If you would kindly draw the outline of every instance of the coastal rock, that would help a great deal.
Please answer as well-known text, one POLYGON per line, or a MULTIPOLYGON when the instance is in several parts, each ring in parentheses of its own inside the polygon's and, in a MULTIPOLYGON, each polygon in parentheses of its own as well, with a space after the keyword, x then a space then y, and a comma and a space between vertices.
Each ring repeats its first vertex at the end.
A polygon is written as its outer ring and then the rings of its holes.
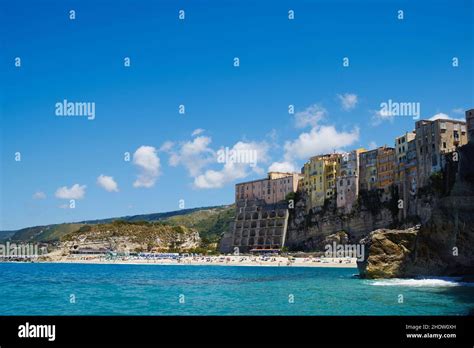
POLYGON ((439 202, 437 207, 432 212, 430 221, 422 227, 403 230, 375 230, 367 237, 362 239, 361 243, 365 245, 365 252, 366 256, 363 262, 358 263, 360 275, 367 278, 396 278, 423 276, 454 276, 470 274, 474 274, 474 217, 472 213, 474 206, 474 197, 446 197, 439 202))
POLYGON ((366 278, 387 278, 398 277, 405 272, 406 265, 413 256, 412 252, 415 248, 418 231, 418 228, 410 228, 406 230, 396 230, 380 229, 372 232, 366 237, 359 242, 365 247, 365 257, 362 262, 358 262, 358 266, 361 277, 366 278))
POLYGON ((474 273, 474 143, 469 144, 459 148, 459 164, 454 162, 449 163, 444 175, 453 178, 452 185, 444 196, 431 197, 429 203, 421 217, 422 227, 402 230, 378 230, 374 231, 360 241, 365 245, 365 260, 357 264, 361 276, 368 278, 412 277, 421 276, 462 276, 474 273))

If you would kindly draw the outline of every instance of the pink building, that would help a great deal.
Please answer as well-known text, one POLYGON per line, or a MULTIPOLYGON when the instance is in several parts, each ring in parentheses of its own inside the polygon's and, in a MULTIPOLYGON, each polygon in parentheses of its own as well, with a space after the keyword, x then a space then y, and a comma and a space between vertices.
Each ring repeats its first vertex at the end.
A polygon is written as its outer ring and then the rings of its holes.
POLYGON ((298 187, 298 183, 302 175, 298 173, 291 173, 269 172, 267 178, 253 181, 236 184, 235 188, 236 202, 244 200, 256 200, 258 199, 263 200, 268 204, 273 204, 285 200, 288 193, 296 192, 298 187))

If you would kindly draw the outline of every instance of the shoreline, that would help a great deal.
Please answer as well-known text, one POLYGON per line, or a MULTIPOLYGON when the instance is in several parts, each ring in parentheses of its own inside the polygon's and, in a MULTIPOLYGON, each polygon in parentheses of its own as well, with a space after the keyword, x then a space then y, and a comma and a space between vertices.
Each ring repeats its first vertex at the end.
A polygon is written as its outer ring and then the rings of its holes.
POLYGON ((37 260, 28 262, 18 261, 0 261, 2 263, 26 263, 49 264, 86 264, 109 265, 128 265, 173 266, 225 266, 248 267, 295 267, 299 268, 303 267, 308 268, 350 268, 357 269, 356 259, 341 258, 341 259, 334 258, 326 260, 325 259, 297 258, 291 259, 279 257, 268 260, 245 257, 234 257, 227 257, 227 260, 222 260, 221 257, 206 257, 198 260, 189 258, 178 261, 169 259, 159 260, 133 259, 121 259, 113 260, 101 258, 84 258, 78 259, 70 258, 42 261, 37 260))

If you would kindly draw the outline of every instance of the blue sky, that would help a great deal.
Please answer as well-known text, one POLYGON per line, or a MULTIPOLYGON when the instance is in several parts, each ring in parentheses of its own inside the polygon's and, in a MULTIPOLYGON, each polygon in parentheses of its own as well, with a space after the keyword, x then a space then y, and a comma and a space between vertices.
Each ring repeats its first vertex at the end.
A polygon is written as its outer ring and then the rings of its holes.
POLYGON ((415 127, 412 117, 376 117, 381 103, 389 100, 420 103, 422 119, 442 114, 446 117, 463 118, 462 110, 473 107, 473 1, 247 1, 14 1, 0 0, 1 55, 0 59, 1 167, 0 229, 15 229, 35 225, 175 210, 182 198, 186 208, 232 203, 234 183, 262 177, 269 168, 300 168, 309 154, 337 150, 393 144, 393 138, 415 127), (216 164, 215 153, 220 147, 256 149, 259 155, 258 167, 216 164), (55 116, 55 104, 65 99, 75 102, 95 102, 96 118, 55 116), (178 20, 179 9, 185 10, 185 21, 178 20), (343 56, 350 59, 350 67, 342 67, 343 56), (74 209, 67 208, 71 197, 77 201, 74 209), (76 20, 69 20, 69 10, 76 10, 76 20), (124 67, 124 57, 131 57, 131 67, 124 67), (186 114, 178 114, 179 104, 185 104, 186 114), (288 20, 289 9, 295 10, 295 20, 288 20), (289 104, 295 105, 295 115, 287 113, 289 104), (404 10, 404 20, 397 19, 397 10, 404 10), (452 67, 452 57, 459 58, 459 67, 452 67), (233 67, 234 56, 240 58, 240 67, 233 67), (21 67, 15 67, 15 57, 21 57, 21 67), (99 175, 110 177, 98 185, 99 175), (131 153, 131 161, 124 161, 125 152, 131 153), (15 152, 21 152, 21 161, 15 161, 15 152))

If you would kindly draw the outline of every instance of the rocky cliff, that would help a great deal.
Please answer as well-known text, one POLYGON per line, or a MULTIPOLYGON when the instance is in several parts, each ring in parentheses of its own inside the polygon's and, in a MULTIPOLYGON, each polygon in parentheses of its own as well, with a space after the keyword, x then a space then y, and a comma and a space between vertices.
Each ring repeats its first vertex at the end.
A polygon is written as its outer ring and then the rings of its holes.
POLYGON ((474 274, 474 144, 470 143, 459 149, 459 163, 448 163, 444 178, 453 178, 453 180, 444 180, 448 188, 440 194, 435 192, 429 204, 430 210, 426 208, 427 200, 421 200, 423 205, 422 223, 420 227, 401 230, 392 230, 380 229, 372 232, 360 241, 365 245, 365 260, 358 265, 362 277, 372 278, 430 276, 453 276, 474 274))
POLYGON ((168 252, 187 251, 199 247, 201 240, 197 231, 183 226, 172 226, 159 223, 115 221, 111 223, 88 225, 84 225, 78 230, 62 237, 57 248, 65 255, 69 254, 75 251, 90 249, 94 249, 111 250, 119 253, 134 252, 168 252))
POLYGON ((356 243, 375 229, 385 228, 397 223, 397 217, 389 207, 388 203, 379 205, 375 209, 371 209, 360 202, 349 215, 342 212, 334 207, 334 202, 328 202, 328 205, 319 211, 306 213, 304 203, 304 196, 297 201, 295 209, 291 210, 288 225, 287 239, 285 245, 291 250, 314 251, 323 251, 329 236, 333 235, 339 232, 343 232, 348 236, 345 242, 356 243))

